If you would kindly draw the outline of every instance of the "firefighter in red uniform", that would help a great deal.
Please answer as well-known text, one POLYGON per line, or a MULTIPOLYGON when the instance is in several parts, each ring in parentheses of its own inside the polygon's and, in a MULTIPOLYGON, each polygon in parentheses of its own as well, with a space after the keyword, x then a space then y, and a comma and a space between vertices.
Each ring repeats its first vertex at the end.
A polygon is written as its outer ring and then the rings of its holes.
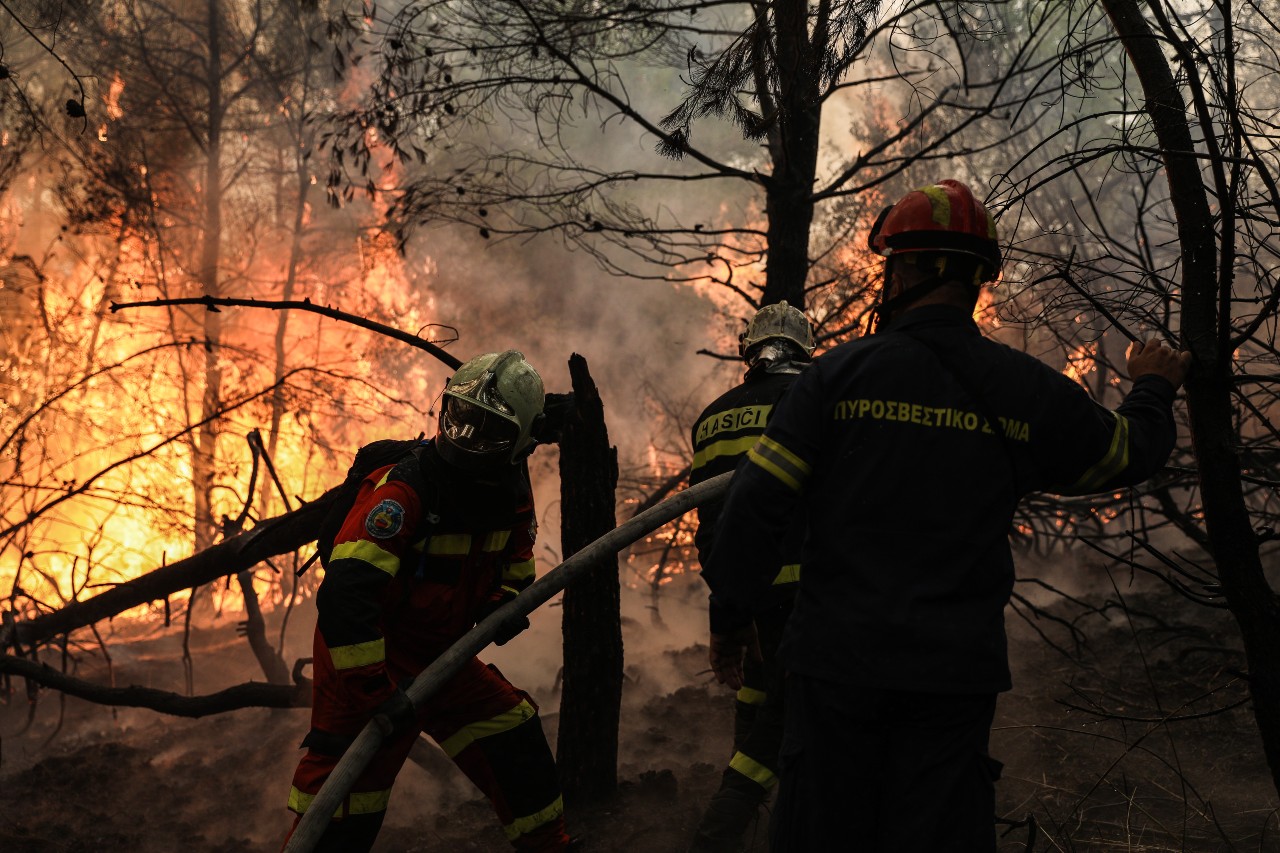
MULTIPOLYGON (((531 584, 534 574, 535 515, 524 460, 534 445, 532 434, 542 414, 544 396, 541 378, 518 351, 480 355, 464 364, 446 385, 438 433, 398 464, 379 469, 366 478, 337 538, 317 598, 312 726, 302 745, 308 749, 295 773, 288 806, 301 817, 349 745, 376 713, 385 714, 395 727, 334 816, 317 851, 369 851, 383 821, 394 779, 420 731, 428 734, 490 799, 510 843, 518 850, 555 851, 569 849, 556 770, 533 700, 474 657, 415 713, 400 684, 418 674, 480 620, 531 584)), ((506 632, 512 635, 528 624, 526 619, 506 632)))
MULTIPOLYGON (((743 684, 736 693, 733 754, 695 832, 688 853, 733 853, 741 848, 745 834, 775 784, 778 753, 782 738, 782 676, 775 654, 790 612, 800 574, 799 556, 804 526, 796 524, 770 590, 771 606, 753 614, 761 651, 761 660, 748 659, 744 664, 743 684)), ((764 306, 752 317, 740 339, 740 354, 748 368, 744 380, 709 404, 697 418, 692 433, 693 456, 690 486, 733 469, 763 432, 777 403, 809 362, 815 348, 812 327, 803 312, 784 301, 764 306)), ((699 506, 695 543, 701 560, 711 553, 722 501, 699 506)), ((718 636, 719 613, 713 603, 710 608, 712 637, 718 636)))
POLYGON ((994 220, 966 186, 949 180, 913 191, 883 213, 871 232, 871 247, 887 258, 878 332, 829 350, 797 378, 734 478, 704 576, 726 618, 712 667, 725 684, 741 684, 743 654, 752 641, 752 612, 766 603, 788 523, 797 512, 807 521, 800 587, 780 652, 787 674, 785 731, 772 833, 774 851, 862 850, 901 853, 990 853, 995 850, 994 785, 1000 766, 987 752, 997 693, 1011 688, 1003 613, 1015 580, 1008 535, 1017 502, 1033 490, 1080 495, 1132 486, 1161 470, 1176 440, 1172 404, 1191 358, 1155 342, 1133 345, 1127 366, 1134 385, 1115 412, 1094 403, 1082 387, 1032 357, 983 337, 971 316, 982 283, 996 279, 1001 262, 994 220))

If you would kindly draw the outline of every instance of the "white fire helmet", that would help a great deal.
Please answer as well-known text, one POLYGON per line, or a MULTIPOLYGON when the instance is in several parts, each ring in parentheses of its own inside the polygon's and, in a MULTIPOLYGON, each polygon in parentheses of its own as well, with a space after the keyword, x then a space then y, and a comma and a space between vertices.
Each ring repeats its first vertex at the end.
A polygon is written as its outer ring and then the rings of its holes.
POLYGON ((739 355, 745 358, 751 349, 769 340, 785 339, 794 343, 804 352, 806 358, 812 355, 815 345, 811 324, 802 311, 791 306, 784 300, 777 303, 766 305, 760 309, 749 322, 746 330, 739 338, 739 355))
POLYGON ((448 464, 467 470, 490 468, 500 464, 516 464, 527 456, 533 443, 532 432, 536 423, 543 415, 545 394, 541 377, 518 350, 509 350, 499 353, 488 353, 472 358, 460 367, 446 385, 436 442, 437 449, 448 464))

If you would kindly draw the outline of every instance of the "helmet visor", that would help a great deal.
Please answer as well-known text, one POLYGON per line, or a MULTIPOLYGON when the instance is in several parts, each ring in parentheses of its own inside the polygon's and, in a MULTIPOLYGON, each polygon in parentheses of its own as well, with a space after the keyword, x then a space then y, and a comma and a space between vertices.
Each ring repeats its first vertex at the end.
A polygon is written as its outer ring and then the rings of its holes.
POLYGON ((518 437, 519 427, 515 422, 493 412, 471 401, 447 395, 440 421, 441 432, 453 444, 461 450, 477 454, 494 454, 510 449, 518 437))

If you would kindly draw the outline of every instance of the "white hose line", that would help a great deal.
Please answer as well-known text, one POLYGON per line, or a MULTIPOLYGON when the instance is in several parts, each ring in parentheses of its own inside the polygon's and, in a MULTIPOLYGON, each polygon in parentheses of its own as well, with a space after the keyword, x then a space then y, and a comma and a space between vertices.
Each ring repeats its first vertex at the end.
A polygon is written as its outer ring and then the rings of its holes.
MULTIPOLYGON (((680 492, 618 526, 579 551, 537 580, 513 600, 480 622, 417 676, 405 692, 417 709, 464 664, 491 643, 506 620, 527 615, 561 591, 573 580, 612 555, 695 507, 720 497, 727 491, 732 471, 712 478, 680 492)), ((383 718, 376 718, 368 723, 347 750, 300 820, 283 853, 311 853, 344 799, 387 735, 383 718)))

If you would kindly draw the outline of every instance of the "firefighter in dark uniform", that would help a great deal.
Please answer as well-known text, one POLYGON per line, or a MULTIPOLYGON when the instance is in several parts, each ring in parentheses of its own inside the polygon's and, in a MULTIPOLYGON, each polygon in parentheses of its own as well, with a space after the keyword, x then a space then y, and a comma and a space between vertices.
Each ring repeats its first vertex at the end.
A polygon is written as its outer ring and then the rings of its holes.
POLYGON ((994 784, 1000 766, 987 753, 997 693, 1011 688, 1003 613, 1015 579, 1008 534, 1018 500, 1034 490, 1079 495, 1137 485, 1163 467, 1176 439, 1172 405, 1191 358, 1155 342, 1132 346, 1127 366, 1134 385, 1115 412, 1093 403, 1082 387, 1032 357, 982 337, 971 315, 982 283, 997 277, 1001 261, 994 221, 965 185, 951 180, 911 192, 881 215, 869 239, 874 250, 888 258, 878 333, 837 347, 818 359, 796 380, 733 481, 705 573, 733 630, 723 642, 716 675, 731 686, 741 682, 743 653, 752 638, 752 612, 767 600, 784 531, 797 512, 807 520, 803 578, 780 653, 788 673, 786 727, 772 834, 775 851, 862 850, 943 853, 995 851, 994 784))
MULTIPOLYGON (((698 825, 688 853, 731 853, 741 848, 743 836, 776 783, 777 757, 782 737, 782 680, 775 656, 799 581, 801 529, 793 533, 771 584, 770 606, 754 614, 762 659, 746 661, 742 686, 738 688, 735 705, 734 752, 717 791, 698 825)), ((815 347, 811 324, 800 310, 784 302, 764 306, 753 316, 739 342, 739 353, 748 367, 744 380, 708 405, 695 422, 690 485, 733 470, 764 430, 774 406, 809 362, 815 347)), ((699 507, 695 543, 701 560, 710 554, 721 504, 715 503, 699 507)), ((720 635, 718 607, 710 607, 712 641, 720 635)))
MULTIPOLYGON (((419 733, 425 731, 490 799, 511 845, 520 851, 568 850, 557 772, 532 698, 507 682, 497 670, 473 658, 415 714, 400 684, 418 674, 483 618, 533 582, 536 526, 531 491, 523 461, 533 447, 532 433, 543 411, 542 379, 518 351, 478 355, 463 365, 447 383, 438 433, 403 462, 376 470, 365 481, 336 539, 317 598, 318 618, 314 639, 312 727, 302 745, 308 749, 296 770, 288 805, 301 818, 349 744, 375 714, 382 713, 396 726, 344 801, 318 847, 320 851, 369 851, 382 824, 394 779, 419 733)), ((529 623, 525 620, 498 639, 504 642, 529 623)))

